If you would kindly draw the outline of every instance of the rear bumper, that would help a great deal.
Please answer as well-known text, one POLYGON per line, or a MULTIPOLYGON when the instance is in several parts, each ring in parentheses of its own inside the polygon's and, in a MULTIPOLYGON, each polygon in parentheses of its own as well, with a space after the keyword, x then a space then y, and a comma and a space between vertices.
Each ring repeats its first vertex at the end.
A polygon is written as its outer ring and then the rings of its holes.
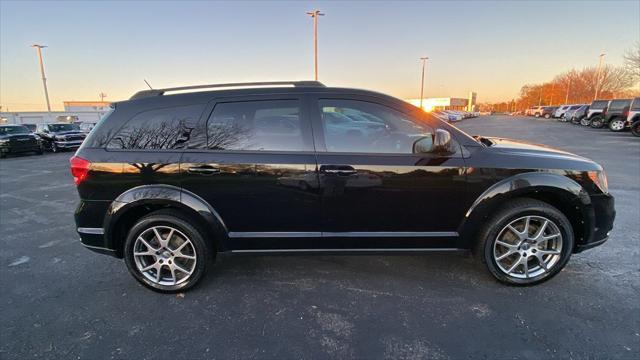
POLYGON ((588 234, 585 238, 584 242, 577 244, 574 252, 578 253, 591 248, 601 245, 607 241, 613 226, 616 214, 614 197, 610 194, 591 195, 591 207, 589 210, 589 219, 590 226, 588 234))
POLYGON ((118 257, 116 249, 111 248, 107 242, 104 232, 102 221, 105 217, 106 212, 111 201, 89 201, 81 200, 77 207, 74 215, 78 234, 82 245, 91 250, 98 253, 105 254, 118 257))

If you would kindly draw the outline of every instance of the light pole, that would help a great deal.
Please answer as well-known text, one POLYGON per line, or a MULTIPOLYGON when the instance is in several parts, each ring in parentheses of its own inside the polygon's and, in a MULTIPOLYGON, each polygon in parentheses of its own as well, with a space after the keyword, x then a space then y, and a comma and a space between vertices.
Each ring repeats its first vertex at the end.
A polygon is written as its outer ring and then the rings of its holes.
POLYGON ((101 100, 101 102, 104 102, 104 98, 108 96, 103 92, 101 92, 100 91, 99 96, 101 100))
POLYGON ((601 76, 601 72, 604 59, 604 58, 606 54, 602 52, 599 56, 599 62, 597 70, 596 88, 595 90, 594 101, 597 100, 600 86, 601 76))
POLYGON ((420 59, 422 63, 422 69, 421 82, 420 101, 420 107, 423 111, 423 97, 424 83, 425 71, 426 63, 429 58, 427 57, 421 57, 420 59))
POLYGON ((48 112, 51 112, 49 97, 47 87, 45 73, 42 55, 41 53, 41 49, 46 47, 48 46, 42 45, 34 44, 30 46, 36 48, 37 54, 38 56, 41 73, 44 89, 47 107, 48 112))
POLYGON ((569 94, 571 85, 572 79, 573 78, 569 77, 569 81, 567 87, 566 95, 565 100, 565 105, 569 104, 568 103, 569 94))
POLYGON ((305 13, 309 15, 313 18, 314 34, 314 75, 315 81, 318 81, 318 43, 317 39, 318 17, 320 16, 324 16, 325 14, 316 9, 310 12, 305 13))

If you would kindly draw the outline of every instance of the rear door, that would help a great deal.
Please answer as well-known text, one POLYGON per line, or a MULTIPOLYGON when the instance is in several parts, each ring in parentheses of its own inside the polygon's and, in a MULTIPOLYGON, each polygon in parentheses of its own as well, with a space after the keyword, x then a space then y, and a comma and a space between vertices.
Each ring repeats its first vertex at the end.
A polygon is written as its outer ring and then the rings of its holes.
POLYGON ((400 103, 385 102, 377 98, 345 95, 317 95, 310 101, 318 156, 320 187, 322 196, 323 244, 325 248, 356 249, 407 249, 456 247, 457 229, 464 215, 466 182, 465 169, 460 147, 456 144, 456 152, 445 155, 433 153, 414 153, 413 146, 416 140, 425 137, 432 137, 438 127, 446 126, 441 122, 400 103))
POLYGON ((317 171, 311 128, 303 96, 296 94, 275 95, 216 99, 212 102, 203 119, 204 136, 201 141, 193 141, 184 153, 181 162, 182 188, 205 199, 217 212, 229 232, 229 239, 225 246, 227 250, 244 251, 254 251, 264 249, 293 249, 307 246, 320 238, 320 208, 317 171))

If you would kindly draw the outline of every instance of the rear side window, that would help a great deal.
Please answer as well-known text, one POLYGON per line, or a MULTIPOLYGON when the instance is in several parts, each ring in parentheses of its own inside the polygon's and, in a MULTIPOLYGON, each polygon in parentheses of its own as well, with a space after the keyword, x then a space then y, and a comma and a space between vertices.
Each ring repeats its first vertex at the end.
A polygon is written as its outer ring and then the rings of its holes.
POLYGON ((207 122, 207 149, 212 150, 278 151, 312 151, 313 147, 309 128, 302 118, 300 100, 266 100, 217 103, 207 122))
POLYGON ((590 108, 593 109, 603 109, 608 105, 609 101, 595 101, 591 104, 590 108))
POLYGON ((107 146, 108 149, 133 150, 166 150, 186 148, 186 144, 195 133, 197 122, 203 109, 203 105, 190 105, 177 107, 165 108, 142 112, 136 115, 125 124, 109 142, 107 146))
POLYGON ((640 110, 640 98, 635 98, 632 103, 631 108, 633 110, 640 110))
POLYGON ((622 109, 627 106, 629 105, 630 101, 628 100, 615 100, 617 101, 612 101, 610 107, 613 110, 617 110, 622 109))

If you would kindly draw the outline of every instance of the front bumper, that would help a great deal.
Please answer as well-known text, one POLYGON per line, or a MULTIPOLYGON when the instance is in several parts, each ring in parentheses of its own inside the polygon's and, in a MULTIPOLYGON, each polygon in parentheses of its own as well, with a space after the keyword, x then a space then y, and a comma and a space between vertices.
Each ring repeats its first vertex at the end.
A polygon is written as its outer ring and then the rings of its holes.
POLYGON ((64 149, 78 148, 82 144, 83 140, 63 141, 56 140, 55 143, 58 148, 66 148, 64 149))
POLYGON ((607 241, 613 226, 616 214, 614 197, 610 194, 599 194, 597 195, 591 195, 591 206, 589 210, 589 225, 588 233, 583 242, 577 244, 574 252, 578 253, 591 248, 601 245, 607 241))

